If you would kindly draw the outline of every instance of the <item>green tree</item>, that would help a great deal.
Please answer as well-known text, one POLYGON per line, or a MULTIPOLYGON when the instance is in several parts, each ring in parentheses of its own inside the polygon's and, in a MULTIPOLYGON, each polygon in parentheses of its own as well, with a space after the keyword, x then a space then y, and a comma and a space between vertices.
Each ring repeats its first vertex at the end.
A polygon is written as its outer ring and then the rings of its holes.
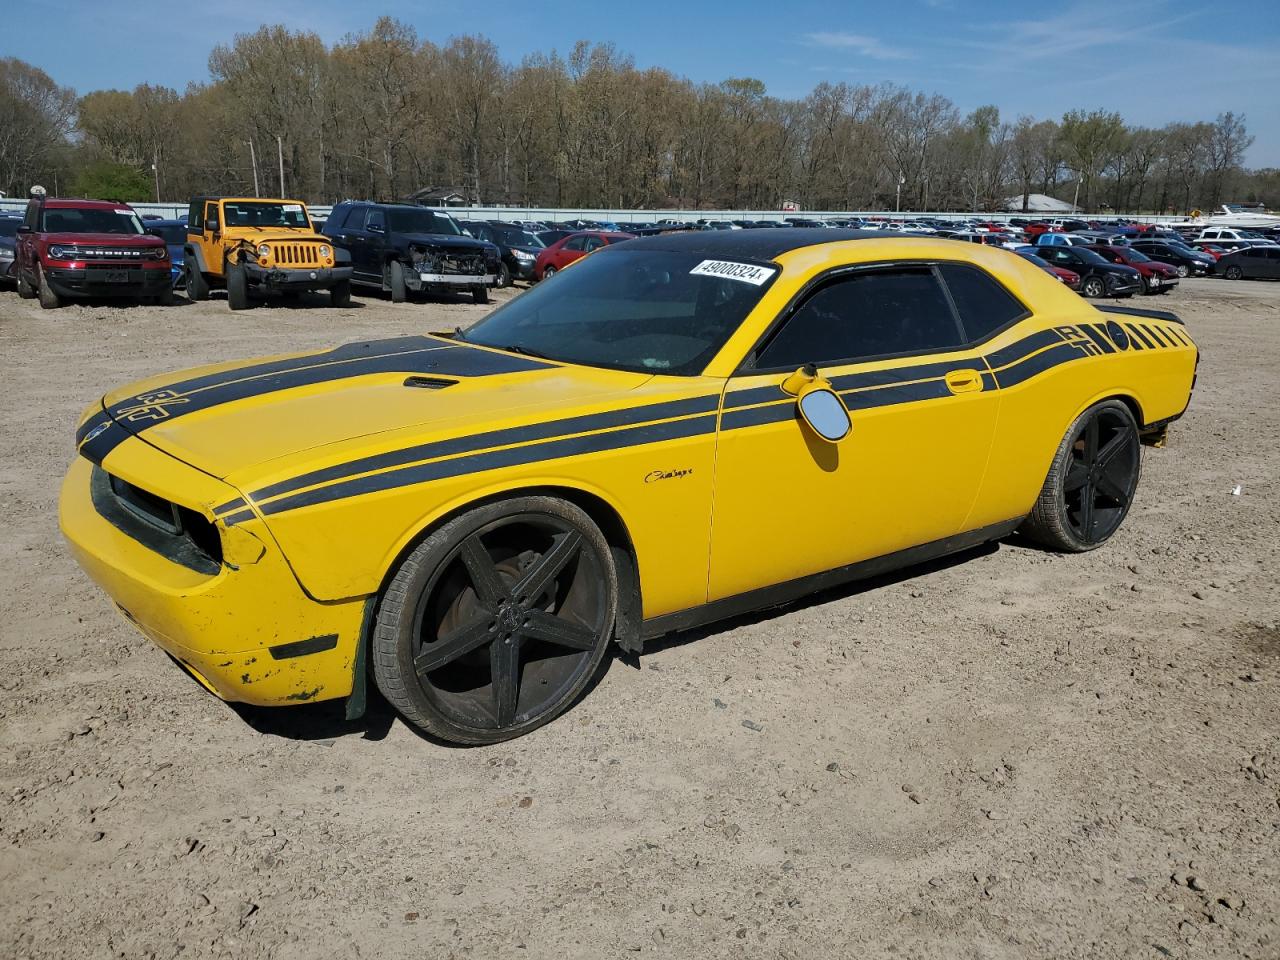
POLYGON ((135 167, 110 161, 95 161, 81 169, 73 181, 72 190, 75 195, 91 199, 109 199, 127 202, 148 201, 152 191, 152 179, 147 173, 135 167))

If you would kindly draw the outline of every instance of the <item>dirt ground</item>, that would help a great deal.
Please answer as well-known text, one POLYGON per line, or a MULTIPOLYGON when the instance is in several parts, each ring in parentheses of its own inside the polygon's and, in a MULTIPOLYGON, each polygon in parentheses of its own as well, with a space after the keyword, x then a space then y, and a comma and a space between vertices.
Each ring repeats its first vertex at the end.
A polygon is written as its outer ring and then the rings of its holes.
POLYGON ((456 750, 420 739, 378 703, 364 722, 344 723, 339 704, 268 710, 233 709, 205 693, 124 622, 70 559, 56 528, 56 499, 78 412, 107 389, 152 371, 471 323, 486 307, 360 299, 348 310, 273 307, 232 315, 222 302, 167 308, 72 307, 53 313, 0 292, 0 340, 5 354, 0 451, 0 956, 10 958, 627 957, 1199 958, 1280 956, 1280 486, 1280 284, 1190 281, 1155 305, 1180 311, 1203 348, 1198 389, 1165 450, 1147 450, 1138 502, 1115 540, 1089 556, 1054 556, 1014 542, 673 639, 631 664, 615 659, 595 690, 564 718, 508 746, 456 750))

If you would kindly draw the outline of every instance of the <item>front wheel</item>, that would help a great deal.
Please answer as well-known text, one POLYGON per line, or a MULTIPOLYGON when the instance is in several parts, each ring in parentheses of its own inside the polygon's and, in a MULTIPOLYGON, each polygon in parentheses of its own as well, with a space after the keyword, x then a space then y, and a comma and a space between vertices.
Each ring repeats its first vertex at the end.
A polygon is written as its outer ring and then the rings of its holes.
POLYGON ((1140 477, 1141 453, 1138 426, 1130 409, 1120 401, 1108 400, 1089 408, 1074 422, 1058 448, 1036 504, 1020 528, 1028 537, 1050 548, 1065 552, 1085 552, 1100 546, 1116 532, 1129 510, 1140 477))
POLYGON ((405 302, 407 295, 407 288, 404 265, 398 261, 393 261, 389 264, 388 275, 388 285, 393 303, 400 303, 405 302))
POLYGON ((488 304, 490 301, 488 288, 484 286, 476 286, 471 289, 473 302, 477 304, 488 304))
POLYGON ((186 296, 193 302, 209 300, 210 287, 207 281, 194 258, 187 260, 185 264, 186 282, 186 296))
POLYGON ((242 265, 236 264, 228 264, 226 271, 226 279, 228 299, 228 303, 231 310, 236 311, 247 309, 250 305, 249 301, 247 276, 242 265))
POLYGON ((607 541, 586 513, 571 503, 548 497, 523 497, 480 507, 450 521, 427 537, 400 565, 380 602, 371 641, 371 660, 378 689, 411 725, 444 740, 465 744, 496 743, 526 734, 565 712, 588 686, 604 659, 612 633, 617 600, 617 575, 607 541))
POLYGON ((37 295, 35 289, 30 282, 26 280, 19 268, 17 275, 17 292, 19 297, 23 299, 34 299, 37 295))
POLYGON ((43 309, 56 309, 62 306, 62 301, 58 294, 51 287, 42 269, 37 266, 37 292, 40 305, 43 309))
POLYGON ((554 266, 548 265, 543 269, 542 279, 545 280, 550 279, 558 271, 554 266))
POLYGON ((1094 299, 1104 297, 1106 290, 1105 285, 1101 278, 1097 277, 1089 277, 1082 282, 1081 291, 1086 297, 1094 299))
POLYGON ((512 282, 512 275, 510 269, 504 262, 499 265, 498 282, 498 288, 506 288, 511 286, 512 282))
POLYGON ((331 306, 335 307, 342 308, 350 307, 351 303, 351 281, 348 279, 335 282, 330 289, 331 306))
POLYGON ((1223 274, 1226 279, 1235 281, 1243 279, 1243 272, 1241 267, 1237 265, 1232 265, 1227 267, 1223 274))
POLYGON ((1184 264, 1185 265, 1178 265, 1176 269, 1178 277, 1184 279, 1190 275, 1190 268, 1184 264))

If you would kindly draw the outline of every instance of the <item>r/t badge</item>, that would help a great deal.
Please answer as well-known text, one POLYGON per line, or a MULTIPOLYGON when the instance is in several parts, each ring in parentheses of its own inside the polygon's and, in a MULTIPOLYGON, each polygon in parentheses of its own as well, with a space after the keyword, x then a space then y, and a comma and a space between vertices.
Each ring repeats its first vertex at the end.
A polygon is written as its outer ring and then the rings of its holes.
POLYGON ((164 420, 170 416, 170 407, 188 403, 188 398, 178 395, 174 390, 161 390, 153 392, 141 394, 134 398, 135 405, 118 409, 117 416, 131 422, 164 420))

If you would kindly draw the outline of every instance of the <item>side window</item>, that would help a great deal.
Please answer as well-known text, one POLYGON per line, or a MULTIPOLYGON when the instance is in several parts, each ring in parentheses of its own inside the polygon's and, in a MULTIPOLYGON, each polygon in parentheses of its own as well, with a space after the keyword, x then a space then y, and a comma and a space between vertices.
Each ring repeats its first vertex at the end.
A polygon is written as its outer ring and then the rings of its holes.
POLYGON ((963 264, 945 263, 939 265, 939 270, 955 304, 968 342, 983 340, 998 330, 1029 315, 1029 311, 997 281, 977 268, 963 264))
POLYGON ((216 201, 206 202, 203 222, 207 224, 211 221, 219 221, 218 206, 216 201))
POLYGON ((325 222, 324 233, 329 234, 341 228, 350 215, 351 208, 346 207, 333 210, 330 216, 325 222))
POLYGON ((795 368, 807 363, 823 364, 882 356, 953 349, 961 345, 962 336, 944 292, 931 269, 916 269, 869 272, 835 279, 808 296, 763 349, 755 365, 760 368, 795 368))
POLYGON ((384 211, 378 208, 369 207, 365 219, 364 228, 369 231, 385 232, 386 227, 384 211))
POLYGON ((572 238, 565 243, 563 249, 567 250, 580 251, 585 250, 586 237, 579 236, 572 238))
POLYGON ((204 214, 203 204, 197 201, 189 204, 188 217, 188 224, 187 228, 189 232, 201 232, 203 228, 204 214))
POLYGON ((588 237, 585 245, 585 249, 588 253, 606 245, 604 240, 598 237, 588 237))

